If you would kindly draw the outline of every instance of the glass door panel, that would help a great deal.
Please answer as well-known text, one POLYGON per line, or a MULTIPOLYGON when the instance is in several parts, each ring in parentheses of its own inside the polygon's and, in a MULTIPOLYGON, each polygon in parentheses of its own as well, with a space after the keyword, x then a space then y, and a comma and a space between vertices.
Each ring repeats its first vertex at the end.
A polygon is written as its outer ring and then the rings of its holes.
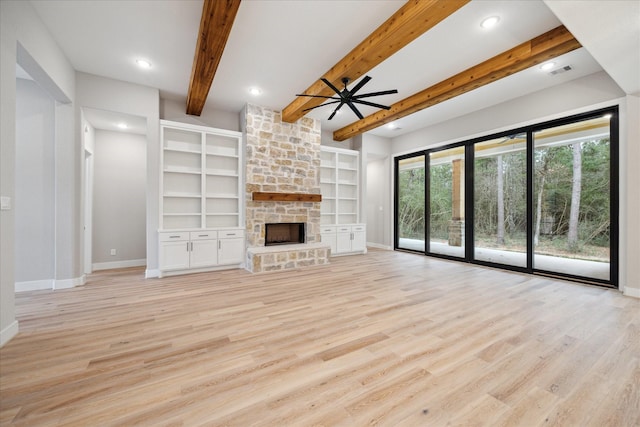
POLYGON ((610 280, 611 223, 611 200, 610 117, 605 116, 544 129, 534 133, 534 216, 533 233, 535 270, 565 274, 602 280, 610 280))
POLYGON ((428 253, 464 258, 465 254, 465 150, 464 145, 453 148, 429 153, 429 240, 428 253))
POLYGON ((474 144, 474 234, 474 256, 475 260, 527 268, 527 172, 526 133, 506 136, 474 144))
POLYGON ((397 172, 398 179, 397 188, 397 224, 398 248, 424 252, 425 248, 425 156, 421 155, 404 159, 398 161, 397 172))

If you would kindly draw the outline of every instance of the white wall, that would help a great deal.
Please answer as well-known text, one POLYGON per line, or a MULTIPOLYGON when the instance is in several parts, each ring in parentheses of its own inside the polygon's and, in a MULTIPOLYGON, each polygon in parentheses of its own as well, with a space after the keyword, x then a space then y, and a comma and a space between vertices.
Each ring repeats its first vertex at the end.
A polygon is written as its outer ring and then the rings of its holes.
MULTIPOLYGON (((157 231, 159 227, 159 155, 160 151, 159 138, 159 93, 158 89, 153 88, 78 72, 77 77, 76 118, 80 119, 82 108, 86 107, 143 117, 147 120, 146 145, 146 180, 147 184, 146 193, 146 241, 147 277, 156 277, 158 273, 158 248, 157 231)), ((79 141, 81 128, 77 128, 79 141)))
POLYGON ((205 105, 200 116, 195 116, 186 114, 186 100, 182 102, 171 99, 160 99, 160 119, 217 128, 236 131, 240 131, 240 112, 236 113, 215 109, 205 105))
POLYGON ((640 212, 640 205, 636 183, 640 181, 640 174, 637 166, 640 162, 640 142, 638 97, 626 96, 614 81, 603 71, 567 83, 550 88, 411 133, 394 138, 391 145, 394 156, 489 134, 616 105, 620 105, 621 124, 620 129, 620 260, 620 287, 626 294, 640 297, 640 263, 634 260, 640 259, 640 228, 637 212, 640 212))
POLYGON ((386 248, 393 248, 393 212, 392 208, 393 203, 391 139, 369 134, 363 134, 353 138, 353 147, 360 152, 361 162, 360 168, 362 172, 361 187, 361 221, 367 224, 367 243, 377 247, 386 248))
POLYGON ((389 217, 390 211, 388 207, 390 196, 389 164, 388 158, 369 160, 366 165, 366 172, 367 190, 365 199, 367 234, 367 244, 379 247, 389 248, 393 247, 389 231, 393 218, 389 217))
POLYGON ((55 108, 54 100, 37 84, 33 80, 17 79, 16 99, 16 129, 15 220, 15 274, 16 290, 25 290, 53 288, 55 273, 55 176, 54 152, 55 108))
POLYGON ((621 141, 620 148, 620 173, 621 177, 620 188, 620 282, 624 287, 624 294, 640 299, 640 246, 640 191, 638 187, 640 180, 640 97, 629 95, 621 107, 620 136, 621 141))
POLYGON ((95 133, 93 204, 93 219, 92 260, 94 270, 142 265, 146 265, 146 158, 147 141, 145 136, 97 129, 95 133), (111 249, 116 249, 116 254, 111 256, 111 249))
POLYGON ((344 141, 333 141, 333 131, 325 131, 321 130, 321 145, 328 146, 336 148, 349 149, 354 149, 353 146, 354 143, 353 138, 348 139, 344 141))
MULTIPOLYGON (((0 4, 0 96, 0 196, 15 199, 15 185, 16 101, 16 64, 20 59, 20 64, 57 102, 68 103, 75 99, 75 74, 73 68, 42 23, 29 2, 2 0, 0 4)), ((15 238, 14 234, 15 220, 15 209, 0 210, 0 345, 5 343, 18 332, 18 324, 15 318, 15 238)), ((56 156, 60 155, 60 163, 67 160, 67 154, 76 149, 76 140, 67 133, 75 128, 74 116, 67 114, 69 104, 57 104, 56 109, 56 156)), ((74 250, 73 244, 79 234, 79 229, 73 229, 70 233, 57 240, 56 247, 61 253, 56 255, 56 280, 75 282, 81 274, 67 255, 74 250)), ((56 216, 72 208, 76 183, 67 180, 72 177, 72 173, 56 174, 56 188, 70 194, 71 198, 56 196, 56 216)), ((56 234, 67 231, 64 225, 65 219, 61 219, 62 223, 56 222, 56 234)), ((73 169, 73 165, 65 165, 67 169, 73 169)))

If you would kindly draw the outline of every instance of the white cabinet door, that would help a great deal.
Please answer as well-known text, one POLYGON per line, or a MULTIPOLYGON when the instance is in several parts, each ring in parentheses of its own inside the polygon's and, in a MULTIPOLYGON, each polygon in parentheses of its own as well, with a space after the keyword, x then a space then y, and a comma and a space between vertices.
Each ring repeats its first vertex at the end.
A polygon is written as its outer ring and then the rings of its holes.
POLYGON ((366 231, 353 231, 352 234, 353 239, 352 242, 351 250, 355 252, 365 251, 366 247, 366 231))
POLYGON ((337 234, 335 233, 329 233, 325 234, 321 234, 321 242, 324 243, 328 243, 330 246, 331 250, 331 254, 333 254, 337 253, 337 234))
POLYGON ((190 268, 199 268, 217 265, 218 249, 218 240, 196 240, 191 242, 190 268))
POLYGON ((242 236, 241 238, 225 238, 219 240, 218 262, 220 265, 237 264, 244 262, 244 254, 245 240, 242 236))
POLYGON ((336 253, 345 253, 351 251, 351 232, 341 232, 339 231, 336 236, 337 236, 336 247, 336 253))
POLYGON ((167 270, 177 270, 189 268, 189 246, 190 242, 186 239, 181 241, 164 241, 160 243, 160 270, 166 271, 167 270))

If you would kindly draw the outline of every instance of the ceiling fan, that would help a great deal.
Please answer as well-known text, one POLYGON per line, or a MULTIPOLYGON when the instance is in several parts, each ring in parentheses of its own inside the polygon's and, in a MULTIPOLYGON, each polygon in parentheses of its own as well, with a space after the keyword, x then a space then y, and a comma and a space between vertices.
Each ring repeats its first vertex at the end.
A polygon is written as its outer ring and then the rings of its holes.
POLYGON ((361 100, 363 98, 398 93, 397 89, 368 93, 360 95, 355 95, 372 77, 366 76, 350 90, 346 88, 350 80, 347 76, 341 79, 345 89, 340 90, 324 77, 320 79, 335 92, 338 96, 330 96, 299 94, 295 96, 302 96, 320 98, 324 98, 332 101, 326 102, 317 106, 302 110, 307 111, 320 107, 332 104, 338 104, 327 120, 331 120, 345 103, 356 115, 360 119, 364 118, 354 104, 361 104, 383 109, 388 110, 392 107, 361 100))

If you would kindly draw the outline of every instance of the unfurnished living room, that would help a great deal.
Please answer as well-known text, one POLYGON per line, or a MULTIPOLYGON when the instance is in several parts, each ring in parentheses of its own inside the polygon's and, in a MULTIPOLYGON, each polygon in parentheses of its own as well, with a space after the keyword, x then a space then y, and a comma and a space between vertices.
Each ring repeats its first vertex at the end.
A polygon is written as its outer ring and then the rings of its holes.
POLYGON ((0 425, 31 426, 622 426, 640 426, 640 170, 640 4, 637 0, 0 0, 0 425))

